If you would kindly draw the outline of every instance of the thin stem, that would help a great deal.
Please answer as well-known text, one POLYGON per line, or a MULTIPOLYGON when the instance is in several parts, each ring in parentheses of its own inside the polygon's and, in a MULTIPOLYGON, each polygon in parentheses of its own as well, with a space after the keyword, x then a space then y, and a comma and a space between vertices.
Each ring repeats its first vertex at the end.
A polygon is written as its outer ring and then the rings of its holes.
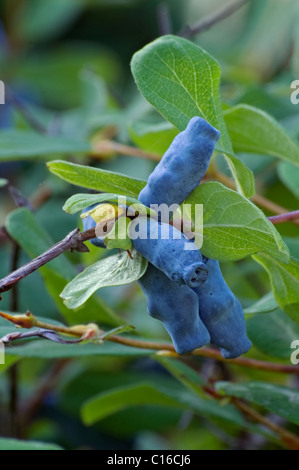
POLYGON ((233 398, 232 400, 236 407, 242 411, 246 416, 263 425, 272 431, 278 434, 284 444, 289 448, 293 450, 299 450, 299 437, 275 423, 270 420, 259 413, 243 401, 237 398, 233 398))
MULTIPOLYGON (((249 358, 241 357, 234 359, 224 359, 219 351, 204 347, 206 348, 197 349, 190 354, 190 356, 194 356, 209 357, 221 362, 230 363, 234 365, 261 370, 269 372, 299 375, 299 367, 267 362, 249 358)), ((140 340, 119 336, 110 336, 108 341, 110 341, 129 346, 138 348, 162 351, 166 356, 168 351, 170 356, 180 357, 175 351, 173 345, 166 343, 159 343, 140 340)))
POLYGON ((268 218, 274 225, 281 224, 287 222, 292 221, 299 218, 299 210, 295 210, 297 211, 294 211, 279 215, 268 217, 268 218))
MULTIPOLYGON (((18 311, 18 306, 19 302, 18 295, 18 288, 17 284, 15 284, 12 289, 11 296, 10 307, 10 311, 14 312, 18 311)), ((13 242, 13 248, 12 257, 11 270, 13 271, 17 269, 19 257, 20 255, 20 246, 15 242, 13 242)))
POLYGON ((150 160, 159 162, 162 158, 157 154, 143 151, 135 147, 123 144, 110 140, 102 140, 97 142, 93 145, 93 149, 90 155, 91 158, 98 159, 102 158, 102 155, 106 155, 111 153, 114 154, 118 154, 137 157, 150 160))
POLYGON ((223 7, 214 13, 210 15, 205 17, 196 24, 189 26, 191 25, 186 26, 177 34, 182 37, 189 38, 195 35, 197 35, 206 31, 216 24, 222 21, 230 16, 251 0, 234 0, 223 7))
MULTIPOLYGON (((18 269, 12 272, 4 278, 0 280, 0 294, 11 289, 14 285, 22 279, 38 269, 67 250, 85 252, 89 251, 84 242, 96 237, 96 230, 99 226, 80 233, 78 228, 67 235, 64 239, 53 246, 48 250, 18 269)), ((293 220, 294 216, 294 213, 288 213, 286 209, 279 206, 277 207, 273 207, 274 203, 270 201, 266 200, 269 204, 272 204, 272 210, 276 210, 283 211, 284 218, 299 224, 299 220, 293 220), (287 214, 293 214, 290 216, 287 214)), ((220 181, 225 182, 229 187, 234 187, 234 183, 222 173, 214 172, 214 176, 220 181)), ((108 226, 111 220, 108 220, 102 223, 108 226)), ((277 221, 270 218, 270 219, 274 225, 277 221)), ((257 201, 256 196, 253 200, 257 201)))
MULTIPOLYGON (((289 448, 293 450, 299 450, 299 437, 278 425, 259 413, 242 400, 236 397, 232 397, 228 395, 236 407, 248 418, 266 427, 277 434, 281 439, 283 444, 289 448)), ((211 397, 216 400, 222 400, 225 396, 218 393, 213 387, 203 386, 203 391, 211 397)))
POLYGON ((170 34, 172 33, 171 20, 170 21, 169 6, 165 3, 163 2, 158 5, 157 10, 157 14, 159 30, 161 36, 164 35, 170 34))
MULTIPOLYGON (((27 328, 38 327, 64 334, 80 337, 92 338, 97 340, 106 338, 106 340, 129 346, 150 349, 158 349, 161 354, 165 355, 166 351, 176 357, 180 357, 175 353, 173 345, 132 339, 114 335, 114 336, 106 334, 103 330, 99 330, 95 324, 85 325, 79 325, 71 327, 50 324, 39 320, 28 311, 27 314, 14 316, 6 313, 1 313, 1 316, 20 326, 27 328)), ((292 449, 299 449, 299 438, 293 434, 272 422, 251 408, 241 400, 233 397, 232 400, 237 408, 251 418, 267 427, 279 435, 285 445, 292 449)), ((68 363, 68 361, 61 361, 53 370, 47 378, 41 382, 38 393, 35 394, 34 398, 28 402, 22 414, 26 416, 25 422, 35 414, 45 394, 57 384, 57 377, 68 363)), ((224 398, 215 389, 205 385, 202 390, 213 398, 218 400, 224 398)), ((194 351, 193 355, 204 351, 203 355, 210 356, 211 350, 207 349, 194 351)), ((275 371, 273 367, 278 365, 267 363, 267 369, 272 372, 275 371)), ((255 361, 256 366, 261 361, 255 361)), ((245 357, 243 360, 245 366, 245 357)))
POLYGON ((22 279, 35 271, 53 259, 61 255, 65 251, 69 250, 88 251, 88 248, 82 242, 95 237, 95 229, 90 229, 85 232, 79 233, 79 229, 76 229, 68 234, 64 239, 53 246, 48 250, 39 256, 18 269, 12 272, 0 281, 0 293, 10 290, 14 285, 22 279))
POLYGON ((52 189, 48 186, 46 184, 42 184, 30 197, 29 200, 34 210, 36 210, 49 200, 52 195, 52 189))
MULTIPOLYGON (((9 385, 9 407, 10 425, 11 435, 17 437, 19 436, 18 404, 19 398, 19 384, 18 386, 19 378, 19 364, 14 364, 8 369, 9 385)), ((17 311, 19 307, 18 285, 16 283, 12 289, 11 295, 10 308, 11 311, 17 311)), ((20 253, 20 246, 14 241, 13 246, 11 269, 12 271, 17 269, 20 253)))
MULTIPOLYGON (((14 316, 6 313, 0 312, 1 316, 15 324, 24 328, 29 328, 36 327, 57 332, 58 333, 70 335, 69 336, 95 338, 97 333, 100 339, 105 336, 106 332, 97 328, 95 324, 73 326, 71 327, 59 325, 53 325, 39 320, 28 311, 27 314, 14 316), (93 334, 86 336, 87 332, 91 332, 93 334)), ((205 347, 194 351, 188 356, 199 356, 212 358, 218 361, 235 365, 276 373, 283 373, 299 375, 299 367, 267 362, 244 357, 229 360, 223 358, 220 352, 214 349, 205 347)), ((131 347, 143 349, 159 351, 160 354, 176 357, 181 357, 176 352, 173 345, 169 343, 164 343, 148 341, 117 335, 108 335, 105 340, 131 347)))
MULTIPOLYGON (((26 315, 20 315, 14 316, 1 312, 1 316, 20 326, 27 328, 31 328, 35 326, 52 330, 64 334, 75 336, 90 338, 98 340, 105 337, 105 332, 101 330, 94 324, 69 327, 57 325, 52 325, 36 319, 29 311, 26 315)), ((249 367, 270 372, 293 373, 299 375, 299 367, 287 366, 250 359, 244 358, 240 358, 232 360, 224 360, 219 352, 208 348, 202 348, 195 351, 188 356, 203 356, 245 367, 249 367)), ((230 397, 237 408, 253 420, 267 427, 272 431, 278 434, 282 441, 287 447, 295 450, 299 450, 299 437, 266 418, 239 399, 234 397, 230 397)), ((176 357, 180 357, 175 351, 173 345, 161 343, 139 340, 123 337, 116 335, 106 335, 106 340, 132 347, 153 350, 158 350, 160 354, 176 357)), ((42 382, 39 392, 35 398, 31 400, 24 411, 27 420, 32 416, 38 407, 45 393, 53 387, 52 380, 48 380, 42 382)), ((205 385, 202 389, 214 399, 223 399, 223 396, 218 393, 215 389, 205 385)), ((64 369, 65 363, 63 362, 59 365, 58 370, 54 369, 54 385, 56 384, 57 375, 64 369)))

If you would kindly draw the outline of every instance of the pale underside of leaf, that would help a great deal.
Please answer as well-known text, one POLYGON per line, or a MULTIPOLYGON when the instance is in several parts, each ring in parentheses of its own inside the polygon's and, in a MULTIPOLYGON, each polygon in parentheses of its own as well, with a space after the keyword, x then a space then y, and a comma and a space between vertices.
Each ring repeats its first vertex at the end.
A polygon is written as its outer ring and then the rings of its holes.
POLYGON ((103 287, 122 285, 130 283, 139 279, 145 272, 147 268, 147 260, 134 250, 131 253, 132 258, 125 252, 105 258, 88 267, 81 273, 77 276, 65 287, 60 296, 64 299, 65 304, 72 309, 76 308, 83 304, 94 292, 103 287))

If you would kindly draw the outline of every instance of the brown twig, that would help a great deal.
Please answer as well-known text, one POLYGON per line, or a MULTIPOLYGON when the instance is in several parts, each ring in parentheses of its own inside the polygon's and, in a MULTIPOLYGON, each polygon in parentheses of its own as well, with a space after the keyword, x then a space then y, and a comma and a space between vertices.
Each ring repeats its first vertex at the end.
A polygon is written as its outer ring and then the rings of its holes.
MULTIPOLYGON (((20 326, 27 328, 31 328, 35 326, 48 329, 65 335, 65 334, 82 338, 82 334, 88 339, 93 339, 98 340, 103 339, 128 346, 152 350, 157 350, 164 355, 170 355, 174 357, 180 357, 175 351, 173 345, 133 339, 115 335, 107 335, 94 324, 86 325, 80 325, 71 327, 49 324, 37 319, 29 312, 25 315, 19 315, 13 316, 6 313, 1 313, 1 316, 20 326)), ((294 434, 274 423, 253 409, 242 400, 234 397, 230 397, 237 408, 241 410, 246 416, 274 431, 281 439, 284 445, 291 449, 299 450, 299 438, 294 434)), ((273 372, 294 373, 299 375, 299 368, 244 358, 240 358, 233 360, 224 360, 219 352, 208 348, 203 348, 193 352, 188 356, 198 355, 212 358, 218 360, 266 371, 273 372)), ((23 422, 26 423, 35 413, 42 402, 44 397, 57 383, 57 378, 68 362, 60 361, 41 384, 33 399, 28 402, 23 410, 23 422)), ((204 386, 203 390, 214 399, 219 400, 224 398, 215 389, 209 386, 204 386)))
POLYGON ((232 401, 237 408, 244 414, 248 417, 261 424, 277 434, 286 447, 292 450, 299 450, 299 437, 275 423, 259 413, 242 400, 237 398, 232 398, 232 401))
POLYGON ((169 8, 168 4, 164 2, 163 2, 158 5, 157 10, 157 16, 158 22, 159 32, 161 36, 164 35, 170 34, 173 32, 172 31, 169 8))
MULTIPOLYGON (((123 337, 116 335, 110 335, 101 330, 94 324, 84 325, 80 325, 69 327, 61 325, 53 325, 39 320, 29 312, 24 315, 13 315, 1 312, 1 316, 7 319, 15 324, 24 328, 30 328, 34 327, 45 328, 49 331, 82 338, 100 340, 107 340, 128 346, 135 347, 158 350, 164 355, 169 353, 173 356, 180 357, 175 353, 173 345, 168 344, 152 342, 123 337)), ((299 438, 263 416, 250 407, 240 399, 232 397, 235 406, 252 419, 267 427, 279 435, 284 444, 293 449, 299 449, 299 438)), ((26 407, 23 411, 26 416, 26 420, 34 414, 36 410, 40 405, 46 393, 56 384, 57 376, 68 362, 63 361, 58 364, 58 369, 54 366, 54 372, 42 382, 38 392, 32 400, 27 403, 26 407)), ((266 363, 259 361, 251 361, 251 363, 245 358, 240 358, 239 362, 251 367, 254 362, 255 368, 262 369, 266 364, 267 370, 272 372, 279 367, 281 372, 281 366, 276 364, 266 363)), ((219 359, 219 353, 208 348, 205 348, 200 350, 194 351, 192 355, 202 355, 219 359)), ((214 399, 222 400, 223 396, 210 386, 204 386, 203 390, 214 399)), ((299 373, 299 368, 292 368, 292 369, 299 373)), ((236 360, 226 361, 227 362, 236 362, 236 360)))
POLYGON ((87 240, 96 237, 94 228, 79 234, 79 229, 75 229, 70 233, 61 241, 56 244, 36 258, 26 264, 18 269, 12 272, 0 281, 0 293, 10 290, 14 285, 22 279, 35 271, 50 261, 61 255, 64 252, 68 250, 88 251, 88 248, 82 243, 87 240))
MULTIPOLYGON (((234 359, 224 359, 219 351, 205 347, 194 351, 189 355, 194 356, 209 357, 221 362, 230 363, 234 365, 250 368, 276 373, 292 374, 299 375, 299 367, 267 362, 249 358, 241 357, 234 359)), ((173 345, 168 343, 161 343, 146 341, 130 338, 119 336, 109 336, 110 341, 129 346, 144 349, 163 351, 166 356, 168 351, 171 356, 179 357, 175 350, 173 345)))
POLYGON ((34 210, 36 210, 42 206, 43 204, 47 202, 52 195, 52 189, 48 186, 46 184, 42 184, 30 197, 29 200, 34 210))
POLYGON ((8 240, 9 238, 9 236, 5 228, 5 227, 1 226, 3 227, 0 227, 0 243, 2 243, 8 240))
MULTIPOLYGON (((151 350, 158 350, 160 354, 175 357, 180 357, 175 351, 173 345, 169 344, 146 341, 115 335, 107 335, 94 324, 86 325, 79 325, 70 327, 45 323, 37 319, 29 312, 24 315, 17 315, 13 316, 6 313, 1 313, 1 316, 22 327, 29 328, 36 326, 40 328, 47 328, 49 332, 54 331, 65 335, 69 335, 82 338, 82 335, 88 339, 103 340, 103 339, 128 346, 151 350)), ((232 360, 227 360, 223 359, 220 353, 210 348, 202 348, 195 351, 188 356, 203 356, 245 367, 252 367, 259 370, 264 370, 270 372, 294 373, 299 375, 299 367, 287 366, 245 358, 240 358, 232 360)), ((289 448, 299 450, 299 438, 292 433, 286 430, 277 424, 271 421, 253 409, 241 400, 234 397, 230 397, 237 408, 253 420, 267 427, 279 435, 283 443, 289 448)), ((52 382, 47 379, 40 387, 40 391, 37 395, 26 407, 25 413, 27 420, 32 415, 40 404, 46 392, 53 387, 52 382)), ((223 395, 219 394, 215 389, 209 386, 204 386, 202 389, 214 399, 223 399, 223 395)), ((54 378, 56 379, 56 370, 55 368, 54 378)), ((61 364, 64 369, 64 362, 61 364)), ((60 366, 58 371, 60 373, 60 366)))
MULTIPOLYGON (((0 294, 11 289, 14 285, 22 279, 52 260, 59 256, 64 252, 69 250, 71 251, 75 250, 81 252, 86 252, 90 250, 84 245, 85 241, 95 238, 99 228, 103 231, 103 225, 110 225, 108 224, 115 220, 109 219, 101 224, 101 228, 99 224, 97 227, 90 229, 84 232, 80 232, 78 228, 69 233, 63 240, 57 243, 48 250, 18 269, 12 272, 4 278, 0 280, 0 294)), ((226 176, 216 171, 216 176, 222 182, 226 181, 226 176)), ((288 214, 294 214, 286 212, 283 217, 288 218, 288 214)), ((230 186, 234 186, 229 178, 228 178, 230 186)), ((275 224, 277 221, 269 219, 275 224)), ((290 220, 294 217, 293 216, 290 216, 290 220)), ((285 211, 287 209, 281 208, 285 211)))
POLYGON ((126 145, 110 140, 102 140, 97 142, 93 145, 93 149, 90 155, 90 157, 95 159, 102 158, 103 155, 112 154, 117 154, 137 157, 150 160, 159 162, 162 158, 157 154, 143 151, 136 147, 126 145))
MULTIPOLYGON (((36 327, 54 331, 58 333, 79 337, 86 336, 95 338, 98 334, 99 339, 105 336, 105 331, 97 329, 95 324, 73 326, 71 327, 60 325, 54 325, 38 320, 28 311, 27 314, 14 316, 6 313, 0 312, 2 317, 24 328, 29 328, 36 327)), ((254 359, 243 357, 228 360, 223 358, 220 352, 214 349, 205 347, 195 350, 188 356, 199 356, 212 358, 218 361, 228 363, 239 366, 261 370, 274 373, 279 373, 299 375, 299 367, 262 361, 254 359)), ((176 353, 173 345, 169 343, 165 343, 146 341, 139 339, 117 335, 109 335, 106 339, 112 342, 135 348, 159 351, 160 354, 176 357, 181 357, 176 353)))
MULTIPOLYGON (((232 397, 228 395, 228 396, 236 407, 248 418, 266 427, 278 435, 285 446, 293 450, 299 450, 299 437, 296 435, 270 420, 249 406, 245 401, 240 399, 236 397, 232 397)), ((211 387, 203 386, 203 390, 211 397, 216 400, 222 400, 227 396, 218 393, 215 389, 211 387)))
POLYGON ((185 26, 177 35, 182 37, 189 38, 195 35, 197 35, 206 31, 216 24, 222 21, 230 16, 251 0, 234 0, 223 7, 214 13, 210 15, 205 17, 200 21, 196 24, 190 26, 190 25, 185 26))
MULTIPOLYGON (((19 424, 18 413, 19 391, 19 364, 15 363, 8 369, 9 387, 9 404, 10 428, 10 433, 12 436, 19 437, 19 424)), ((18 285, 16 283, 12 289, 10 303, 10 311, 17 311, 19 307, 18 285)), ((11 268, 12 271, 16 270, 18 265, 20 253, 20 247, 14 240, 13 245, 11 268)))
MULTIPOLYGON (((105 227, 108 227, 108 232, 113 226, 112 222, 116 222, 114 218, 110 218, 100 223, 95 227, 80 233, 79 227, 71 232, 61 241, 57 243, 37 257, 18 269, 12 272, 2 279, 0 281, 0 294, 13 288, 14 285, 49 262, 67 251, 89 252, 88 248, 84 243, 84 242, 97 237, 97 233, 106 233, 105 227)), ((1 294, 0 299, 1 301, 1 294)))
POLYGON ((268 217, 269 220, 275 225, 285 223, 291 221, 295 221, 293 220, 299 219, 299 210, 295 210, 297 211, 288 212, 284 214, 268 217))

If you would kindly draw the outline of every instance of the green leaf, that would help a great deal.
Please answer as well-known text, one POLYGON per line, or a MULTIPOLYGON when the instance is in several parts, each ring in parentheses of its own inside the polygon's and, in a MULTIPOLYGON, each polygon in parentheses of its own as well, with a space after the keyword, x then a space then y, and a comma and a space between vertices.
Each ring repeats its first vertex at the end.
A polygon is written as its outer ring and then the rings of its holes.
POLYGON ((101 344, 98 344, 90 342, 79 344, 61 344, 55 343, 45 340, 34 340, 32 341, 28 341, 24 344, 12 345, 6 349, 6 354, 26 358, 41 358, 45 359, 68 358, 77 358, 93 356, 114 357, 144 357, 155 352, 151 350, 125 346, 107 341, 101 344))
POLYGON ((292 163, 299 166, 299 148, 295 142, 288 136, 286 132, 275 119, 260 109, 245 105, 238 105, 225 111, 224 115, 229 134, 236 152, 243 152, 256 153, 274 156, 292 163))
POLYGON ((284 240, 288 247, 290 251, 291 256, 299 261, 299 237, 284 237, 284 240))
POLYGON ((166 152, 173 140, 176 136, 179 131, 168 122, 164 121, 156 123, 141 121, 140 120, 132 123, 128 130, 132 140, 138 147, 147 152, 153 153, 161 156, 166 152))
POLYGON ((216 60, 200 47, 185 39, 169 35, 161 37, 143 48, 133 56, 131 67, 133 75, 142 94, 163 116, 181 131, 185 129, 190 119, 195 116, 202 117, 221 132, 221 137, 216 147, 217 151, 226 154, 227 161, 241 193, 247 197, 252 197, 255 191, 253 174, 234 154, 223 116, 219 90, 220 84, 221 68, 216 60))
POLYGON ((59 446, 55 444, 38 442, 39 441, 29 441, 19 440, 11 438, 5 438, 1 437, 0 440, 0 450, 35 450, 39 451, 56 450, 61 450, 63 449, 59 446))
MULTIPOLYGON (((5 223, 5 227, 8 232, 21 246, 25 250, 29 257, 34 258, 47 250, 54 244, 50 237, 36 219, 36 218, 30 210, 26 208, 19 208, 8 214, 5 223)), ((74 271, 74 268, 64 254, 52 260, 40 269, 43 270, 51 270, 60 273, 61 276, 70 277, 74 271)))
POLYGON ((57 160, 49 163, 48 164, 50 171, 71 184, 77 185, 85 188, 105 192, 111 192, 123 195, 137 197, 146 184, 146 182, 114 172, 90 167, 66 162, 57 160))
POLYGON ((200 375, 193 369, 186 364, 177 359, 173 359, 165 356, 156 354, 153 358, 161 364, 180 382, 196 394, 202 397, 206 396, 205 395, 202 389, 204 382, 200 375))
POLYGON ((222 133, 217 148, 220 152, 227 151, 232 153, 232 148, 223 117, 219 91, 221 71, 220 66, 216 60, 200 47, 185 39, 170 35, 166 35, 159 38, 134 54, 131 65, 133 76, 141 93, 164 117, 181 131, 185 129, 190 119, 195 116, 202 117, 222 133))
POLYGON ((295 424, 299 425, 299 391, 291 388, 273 384, 260 382, 249 382, 240 384, 225 382, 217 382, 216 387, 217 391, 226 395, 242 398, 259 405, 272 412, 286 419, 295 424))
POLYGON ((244 311, 245 314, 258 314, 269 313, 274 311, 278 309, 279 307, 275 299, 272 291, 271 291, 255 303, 249 307, 247 307, 244 311))
POLYGON ((186 204, 203 204, 204 210, 203 241, 202 252, 208 257, 224 261, 241 259, 251 254, 259 252, 269 253, 270 255, 283 262, 288 262, 289 256, 289 252, 287 247, 271 222, 265 216, 261 210, 250 201, 238 193, 216 182, 211 182, 202 184, 196 189, 192 193, 185 201, 186 204))
MULTIPOLYGON (((64 254, 63 254, 40 268, 40 272, 43 277, 46 287, 66 320, 72 324, 82 322, 86 323, 90 321, 94 322, 98 321, 114 326, 123 324, 123 320, 116 315, 100 297, 94 297, 86 304, 85 308, 74 312, 70 312, 63 303, 59 295, 61 291, 69 280, 76 276, 77 271, 64 254)), ((20 208, 10 213, 7 218, 5 226, 8 232, 20 245, 30 258, 35 258, 47 250, 54 244, 43 228, 38 222, 33 214, 27 208, 20 208)))
POLYGON ((163 386, 146 382, 118 388, 108 392, 103 392, 87 401, 83 406, 81 412, 84 423, 88 425, 92 424, 125 408, 140 405, 145 405, 172 406, 184 410, 190 410, 204 416, 216 418, 230 422, 235 425, 243 427, 245 423, 239 412, 233 407, 229 405, 223 406, 209 400, 204 400, 181 387, 175 384, 171 387, 163 386))
POLYGON ((91 145, 86 141, 67 138, 59 136, 51 136, 44 134, 39 134, 30 130, 23 130, 9 129, 9 130, 0 130, 0 161, 20 160, 24 159, 51 158, 59 156, 67 156, 68 154, 79 155, 85 154, 91 151, 91 145))
POLYGON ((232 154, 226 153, 224 157, 227 163, 234 178, 238 192, 247 198, 253 197, 255 193, 255 179, 252 170, 247 167, 239 158, 232 154))
POLYGON ((147 260, 134 250, 132 250, 132 260, 126 252, 105 258, 88 267, 68 284, 60 295, 64 300, 65 304, 70 308, 74 309, 80 306, 90 298, 94 292, 103 287, 121 285, 127 284, 137 280, 144 274, 147 268, 147 260))
POLYGON ((286 162, 281 162, 278 166, 277 168, 279 177, 284 184, 292 193, 298 200, 299 198, 299 168, 298 168, 293 165, 286 162))
POLYGON ((285 314, 280 310, 278 310, 267 315, 258 315, 247 320, 247 332, 250 339, 257 348, 264 354, 277 358, 290 359, 292 351, 290 347, 292 342, 299 339, 299 326, 295 323, 285 314))
POLYGON ((128 407, 144 405, 155 405, 180 407, 181 404, 156 388, 146 383, 142 383, 137 385, 121 387, 108 392, 104 392, 93 398, 84 404, 82 410, 82 417, 85 424, 90 425, 108 416, 128 407))
POLYGON ((273 258, 267 254, 262 254, 253 255, 254 260, 261 264, 269 274, 270 279, 274 296, 278 304, 285 313, 290 316, 291 319, 297 323, 299 323, 299 261, 291 257, 289 264, 283 264, 277 259, 273 258))
MULTIPOLYGON (((5 355, 5 362, 4 364, 0 364, 0 375, 9 369, 12 365, 16 363, 19 359, 17 356, 8 356, 6 353, 5 355)), ((10 332, 11 332, 11 327, 10 330, 6 329, 5 333, 3 335, 1 334, 0 338, 6 334, 10 332)), ((1 329, 2 331, 2 328, 1 329)))
POLYGON ((140 203, 137 198, 129 197, 123 197, 117 194, 106 193, 102 194, 89 194, 83 193, 81 194, 76 194, 70 197, 66 202, 63 207, 66 212, 72 214, 79 212, 88 207, 97 203, 107 202, 116 203, 119 205, 123 205, 128 206, 134 205, 134 209, 141 211, 146 214, 154 216, 157 215, 155 211, 152 210, 140 203))
MULTIPOLYGON (((203 386, 206 385, 199 373, 184 363, 177 359, 173 359, 162 355, 156 354, 153 358, 160 363, 182 384, 200 399, 200 403, 206 408, 204 413, 201 409, 200 414, 212 418, 224 419, 250 432, 256 433, 264 435, 260 428, 247 422, 242 423, 232 407, 225 405, 222 403, 217 403, 215 408, 213 408, 214 403, 208 400, 206 394, 203 390, 203 386), (227 414, 225 417, 221 409, 227 414)), ((273 439, 273 436, 267 435, 268 438, 273 439)))

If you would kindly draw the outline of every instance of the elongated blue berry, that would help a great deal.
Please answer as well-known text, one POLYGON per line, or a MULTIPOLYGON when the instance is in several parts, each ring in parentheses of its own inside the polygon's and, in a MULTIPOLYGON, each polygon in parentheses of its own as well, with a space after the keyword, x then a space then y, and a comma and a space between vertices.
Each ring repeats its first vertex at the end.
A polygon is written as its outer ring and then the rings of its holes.
POLYGON ((208 270, 206 266, 203 262, 201 253, 193 242, 189 240, 178 230, 172 226, 146 217, 140 217, 133 222, 134 232, 132 227, 130 233, 134 248, 157 268, 167 275, 169 279, 179 284, 185 284, 191 287, 195 287, 203 283, 206 279, 208 275, 208 270))
POLYGON ((209 343, 210 339, 209 333, 198 314, 198 297, 192 289, 185 285, 179 285, 173 282, 162 272, 149 263, 148 268, 144 276, 138 281, 147 299, 148 312, 152 317, 161 321, 171 338, 174 346, 178 354, 186 354, 209 343))
POLYGON ((203 322, 206 326, 211 336, 211 343, 220 348, 223 357, 227 359, 232 359, 246 353, 251 347, 251 343, 247 337, 244 314, 240 303, 229 288, 222 275, 218 261, 209 259, 207 265, 209 271, 209 275, 207 281, 203 285, 196 288, 194 290, 198 296, 199 306, 199 314, 203 322))
POLYGON ((216 144, 220 136, 219 131, 212 126, 206 121, 199 117, 194 117, 190 120, 186 129, 177 135, 149 178, 146 186, 140 193, 138 198, 144 205, 149 206, 152 204, 166 204, 169 206, 172 204, 181 204, 198 185, 205 174, 207 170, 216 144))

